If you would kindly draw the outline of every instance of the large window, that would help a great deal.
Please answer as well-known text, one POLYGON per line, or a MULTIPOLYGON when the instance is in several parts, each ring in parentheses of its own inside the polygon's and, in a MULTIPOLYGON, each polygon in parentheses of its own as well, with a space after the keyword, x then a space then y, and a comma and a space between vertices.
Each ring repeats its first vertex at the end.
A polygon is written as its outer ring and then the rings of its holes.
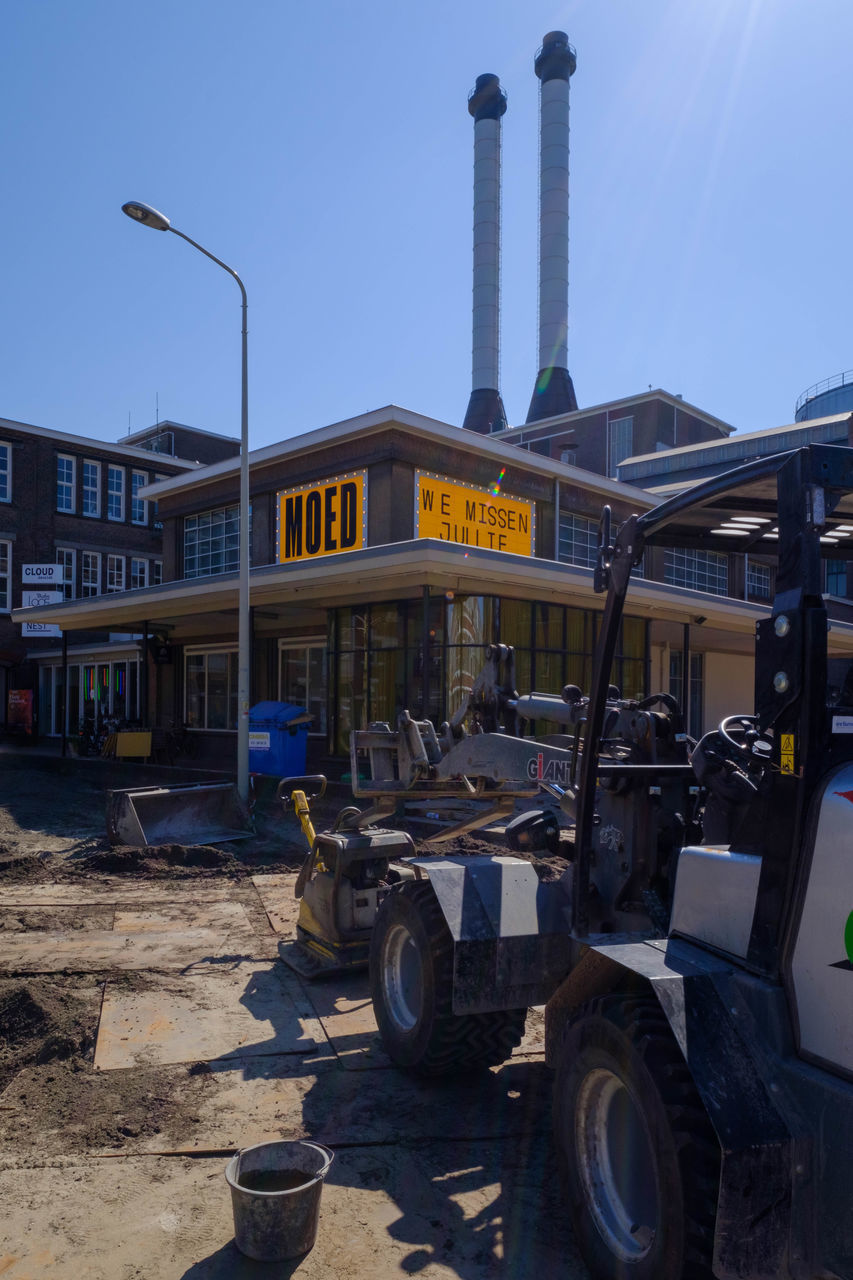
POLYGON ((608 474, 612 477, 616 477, 618 465, 624 459, 631 456, 633 451, 633 416, 628 416, 610 420, 608 424, 608 474))
POLYGON ((101 556, 99 552, 83 551, 81 567, 81 596, 86 597, 98 595, 101 589, 100 581, 101 565, 101 556))
POLYGON ((579 566, 594 567, 597 559, 598 541, 598 525, 591 520, 561 512, 559 519, 559 557, 560 561, 579 566))
POLYGON ((12 470, 11 445, 6 442, 0 442, 0 501, 7 502, 11 501, 12 485, 12 470))
POLYGON ((148 584, 148 563, 147 559, 133 557, 131 561, 131 571, 130 586, 132 590, 146 587, 148 584))
POLYGON ((57 494, 56 498, 57 510, 63 512, 75 512, 75 496, 76 462, 73 456, 58 454, 57 459, 57 494))
POLYGON ((99 462, 85 458, 83 465, 83 494, 82 511, 84 516, 96 517, 100 516, 100 479, 101 467, 99 462))
POLYGON ((125 472, 123 467, 112 465, 108 466, 108 506, 107 511, 108 519, 115 521, 124 521, 125 472))
POLYGON ((771 576, 769 566, 760 563, 747 557, 746 574, 747 597, 753 599, 769 599, 771 588, 771 576))
POLYGON ((703 735, 704 695, 704 654, 695 652, 689 655, 689 677, 687 706, 683 707, 683 691, 684 657, 682 650, 670 650, 670 693, 677 701, 682 708, 686 731, 697 739, 703 735))
POLYGON ((664 571, 664 580, 667 584, 720 595, 728 595, 728 557, 724 554, 701 550, 677 548, 667 548, 665 552, 664 571))
POLYGON ((139 661, 135 656, 101 663, 69 663, 67 698, 63 698, 63 667, 57 664, 42 667, 40 671, 39 693, 40 732, 58 736, 62 731, 62 709, 65 702, 65 726, 68 733, 75 734, 82 719, 89 719, 100 725, 109 716, 115 717, 119 724, 138 723, 140 714, 139 661))
POLYGON ((147 473, 143 471, 133 470, 131 480, 131 517, 133 524, 147 525, 147 502, 138 496, 140 491, 147 483, 147 473))
POLYGON ((56 563, 62 566, 64 571, 64 580, 62 586, 63 595, 66 600, 75 598, 76 590, 76 550, 71 548, 58 548, 56 554, 56 563))
POLYGON ((125 556, 110 553, 107 558, 107 593, 123 591, 125 587, 125 556))
MULTIPOLYGON (((335 717, 330 736, 335 751, 347 753, 350 731, 376 720, 393 724, 404 707, 417 719, 431 719, 437 727, 461 708, 485 662, 485 645, 498 641, 515 649, 515 687, 521 692, 542 691, 558 695, 565 684, 572 683, 589 693, 599 613, 563 605, 450 593, 425 601, 395 602, 343 608, 333 611, 330 644, 330 703, 335 717)), ((647 692, 647 623, 642 618, 624 618, 611 677, 626 697, 642 698, 647 692)))
POLYGON ((847 560, 826 560, 825 565, 825 576, 826 584, 825 589, 827 594, 847 598, 847 560))
POLYGON ((233 505, 186 517, 184 523, 184 578, 190 578, 232 572, 236 572, 239 566, 239 505, 233 505))
POLYGON ((11 540, 0 540, 0 611, 7 612, 11 610, 12 549, 11 540))
POLYGON ((325 735, 327 728, 327 692, 328 674, 327 651, 325 639, 317 639, 312 641, 279 640, 279 677, 278 696, 280 701, 304 707, 314 718, 308 729, 310 735, 325 735))
POLYGON ((193 729, 236 729, 237 720, 238 655, 236 650, 212 648, 206 649, 185 649, 185 721, 193 729))

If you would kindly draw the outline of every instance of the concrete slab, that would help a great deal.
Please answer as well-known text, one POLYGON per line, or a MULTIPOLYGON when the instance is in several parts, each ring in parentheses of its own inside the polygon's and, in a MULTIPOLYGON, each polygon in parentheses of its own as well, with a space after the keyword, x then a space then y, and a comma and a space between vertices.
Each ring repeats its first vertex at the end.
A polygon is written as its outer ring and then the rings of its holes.
POLYGON ((183 931, 121 933, 114 930, 68 931, 0 932, 0 970, 14 973, 95 972, 113 969, 132 970, 166 970, 183 969, 192 964, 229 957, 252 958, 259 949, 252 934, 229 929, 190 928, 183 931))
POLYGON ((223 967, 210 967, 173 977, 163 973, 143 991, 128 991, 106 984, 95 1054, 95 1068, 106 1070, 137 1066, 201 1061, 224 1062, 236 1058, 317 1052, 316 1026, 304 1024, 279 963, 247 961, 223 967))
POLYGON ((231 900, 242 891, 239 885, 207 885, 202 880, 171 880, 165 883, 135 882, 117 877, 89 877, 82 883, 57 883, 53 882, 0 887, 0 908, 16 906, 45 906, 102 905, 106 903, 133 902, 155 903, 188 900, 195 902, 219 902, 231 900))
POLYGON ((114 930, 125 933, 148 932, 159 932, 173 930, 184 932, 189 928, 207 928, 227 932, 235 930, 243 934, 251 933, 251 927, 244 907, 239 903, 223 901, 198 903, 194 902, 164 903, 154 908, 140 909, 131 909, 120 903, 115 910, 114 930))
POLYGON ((509 1144, 499 1143, 445 1144, 416 1152, 396 1147, 354 1147, 338 1151, 322 1193, 317 1243, 311 1253, 289 1263, 259 1264, 244 1258, 233 1244, 233 1217, 222 1157, 207 1159, 139 1157, 82 1161, 59 1160, 39 1168, 0 1167, 0 1198, 15 1211, 5 1214, 0 1230, 0 1273, 4 1280, 188 1280, 279 1280, 298 1274, 299 1280, 402 1280, 416 1272, 422 1280, 486 1280, 499 1275, 536 1274, 541 1259, 558 1259, 562 1280, 587 1280, 566 1236, 566 1215, 541 1188, 543 1163, 535 1157, 526 1174, 514 1163, 512 1192, 503 1184, 501 1171, 509 1144), (535 1214, 516 1213, 520 1192, 535 1214), (518 1270, 510 1270, 509 1259, 519 1261, 518 1270))
POLYGON ((300 903, 294 896, 294 889, 297 877, 296 873, 282 873, 278 874, 258 875, 252 877, 252 882, 256 889, 272 926, 276 933, 286 938, 294 938, 296 934, 296 924, 300 903))

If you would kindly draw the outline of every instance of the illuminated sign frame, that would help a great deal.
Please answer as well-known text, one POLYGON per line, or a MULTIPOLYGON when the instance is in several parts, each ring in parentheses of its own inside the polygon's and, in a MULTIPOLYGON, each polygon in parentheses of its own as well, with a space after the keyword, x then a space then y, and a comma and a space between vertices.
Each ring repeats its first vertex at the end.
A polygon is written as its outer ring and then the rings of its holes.
POLYGON ((500 493, 497 487, 490 489, 465 483, 426 471, 416 470, 414 527, 416 538, 430 537, 475 548, 496 550, 533 557, 535 553, 535 502, 500 493), (429 491, 432 505, 428 507, 426 496, 429 491), (529 525, 529 530, 523 527, 525 520, 529 525))
POLYGON ((276 547, 277 563, 285 564, 363 549, 367 544, 367 470, 363 469, 278 491, 276 498, 276 547), (345 519, 347 523, 346 538, 342 537, 345 519))

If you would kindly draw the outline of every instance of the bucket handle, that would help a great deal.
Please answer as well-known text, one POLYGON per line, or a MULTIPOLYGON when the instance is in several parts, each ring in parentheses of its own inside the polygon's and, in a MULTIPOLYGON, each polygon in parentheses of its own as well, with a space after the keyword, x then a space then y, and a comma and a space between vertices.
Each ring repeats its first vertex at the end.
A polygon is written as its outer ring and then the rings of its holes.
POLYGON ((315 1178, 325 1178, 326 1175, 335 1157, 335 1153, 333 1151, 322 1144, 313 1140, 301 1139, 301 1144, 313 1148, 318 1151, 326 1158, 326 1162, 322 1169, 315 1174, 315 1178))

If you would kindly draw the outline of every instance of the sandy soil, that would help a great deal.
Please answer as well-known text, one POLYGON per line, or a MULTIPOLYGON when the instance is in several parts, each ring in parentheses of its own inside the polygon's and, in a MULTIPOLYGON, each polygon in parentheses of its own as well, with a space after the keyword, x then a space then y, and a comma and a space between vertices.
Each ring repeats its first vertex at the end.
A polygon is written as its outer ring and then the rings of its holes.
MULTIPOLYGON (((72 1132, 75 1152, 120 1145, 122 1137, 158 1134, 177 1145, 193 1130, 195 1102, 185 1103, 171 1070, 168 1090, 156 1071, 112 1071, 109 1090, 92 1065, 104 983, 145 984, 145 974, 109 972, 90 975, 23 975, 0 978, 0 1109, 20 1117, 15 1146, 37 1149, 52 1131, 72 1132)), ((235 901, 243 899, 255 931, 272 933, 265 914, 258 910, 250 876, 261 872, 298 870, 306 855, 306 842, 296 819, 269 804, 256 812, 256 837, 217 846, 170 845, 136 849, 110 846, 105 833, 105 778, 97 773, 14 768, 0 771, 0 887, 51 882, 78 883, 107 874, 142 883, 176 879, 231 884, 235 901)), ((110 928, 107 908, 88 908, 71 913, 39 906, 0 909, 0 931, 110 928)), ((438 845, 416 838, 418 852, 460 854, 503 852, 502 847, 471 834, 438 845)), ((311 812, 317 829, 327 826, 350 798, 343 793, 315 805, 311 812)), ((566 864, 561 858, 531 858, 542 878, 558 876, 566 864)), ((204 1073, 204 1064, 186 1067, 187 1077, 204 1073)))

